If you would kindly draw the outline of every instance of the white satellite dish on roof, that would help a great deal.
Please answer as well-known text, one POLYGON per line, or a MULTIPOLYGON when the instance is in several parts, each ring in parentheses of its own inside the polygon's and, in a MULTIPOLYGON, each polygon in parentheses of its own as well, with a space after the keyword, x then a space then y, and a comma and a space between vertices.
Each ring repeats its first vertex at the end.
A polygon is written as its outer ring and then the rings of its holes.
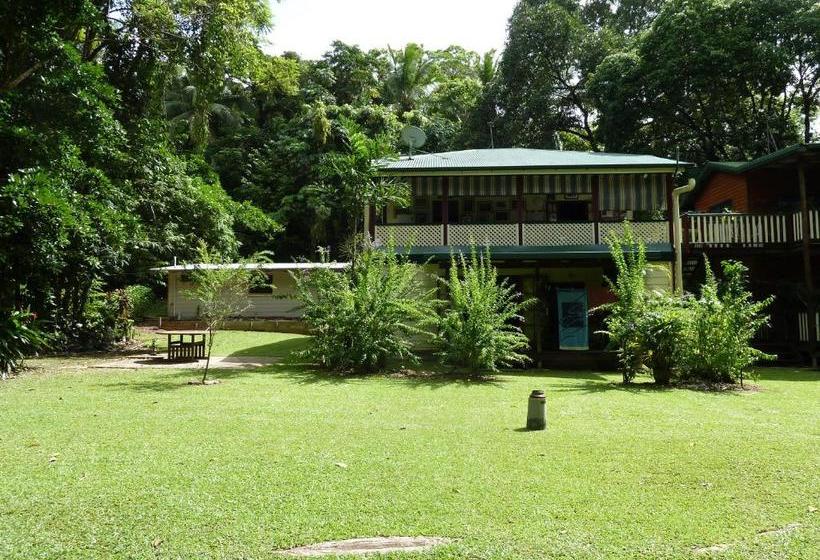
POLYGON ((401 130, 400 136, 401 142, 409 148, 409 156, 412 158, 413 150, 422 147, 426 141, 426 135, 422 129, 414 126, 408 125, 401 130))

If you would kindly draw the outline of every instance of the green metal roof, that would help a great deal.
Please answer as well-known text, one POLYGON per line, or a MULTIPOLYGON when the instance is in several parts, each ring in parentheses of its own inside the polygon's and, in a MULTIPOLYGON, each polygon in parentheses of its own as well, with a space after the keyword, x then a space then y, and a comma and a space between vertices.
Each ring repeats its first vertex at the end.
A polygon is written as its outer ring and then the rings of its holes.
MULTIPOLYGON (((611 257, 609 247, 605 245, 543 246, 493 246, 489 247, 493 260, 511 260, 515 261, 530 260, 566 260, 607 259, 611 257)), ((469 254, 471 246, 435 246, 427 247, 396 248, 398 253, 407 255, 414 260, 420 260, 449 261, 451 254, 469 254)), ((647 260, 671 260, 673 256, 672 245, 667 243, 646 245, 647 260)))
POLYGON ((382 170, 393 173, 432 171, 440 172, 455 171, 560 169, 597 168, 673 168, 677 165, 685 166, 690 164, 648 155, 642 155, 517 148, 500 148, 496 149, 478 149, 415 155, 411 158, 405 155, 397 160, 381 161, 382 170))
POLYGON ((820 152, 820 143, 810 143, 806 144, 796 144, 760 157, 752 160, 744 161, 710 162, 706 164, 697 180, 697 187, 694 192, 690 194, 690 199, 694 200, 696 196, 700 193, 711 175, 717 172, 723 172, 733 174, 740 174, 767 166, 787 159, 790 157, 808 153, 820 152))

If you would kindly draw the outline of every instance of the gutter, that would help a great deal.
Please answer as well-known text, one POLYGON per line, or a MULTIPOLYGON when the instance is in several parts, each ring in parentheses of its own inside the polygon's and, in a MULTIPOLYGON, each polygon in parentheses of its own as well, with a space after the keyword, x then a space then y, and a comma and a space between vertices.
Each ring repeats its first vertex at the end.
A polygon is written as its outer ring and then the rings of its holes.
POLYGON ((682 268, 683 264, 682 253, 682 223, 680 213, 680 196, 694 190, 697 184, 695 180, 690 178, 687 185, 675 188, 672 192, 672 209, 673 231, 673 249, 675 256, 675 277, 674 288, 675 292, 679 294, 683 292, 683 279, 682 268))

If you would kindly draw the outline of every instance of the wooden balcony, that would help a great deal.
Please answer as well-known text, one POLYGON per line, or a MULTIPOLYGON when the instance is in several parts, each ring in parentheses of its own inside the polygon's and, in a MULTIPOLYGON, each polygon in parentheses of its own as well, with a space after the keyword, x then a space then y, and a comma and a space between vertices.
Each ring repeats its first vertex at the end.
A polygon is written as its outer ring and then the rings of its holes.
MULTIPOLYGON (((803 238, 802 217, 800 212, 753 214, 727 213, 691 213, 683 216, 684 241, 690 248, 760 248, 784 246, 801 242, 803 238)), ((810 210, 809 215, 809 234, 811 240, 820 240, 820 210, 810 210)))
MULTIPOLYGON (((623 227, 621 222, 566 222, 558 223, 457 224, 409 225, 375 225, 375 240, 384 244, 392 238, 397 246, 429 247, 472 244, 495 246, 542 246, 546 247, 602 245, 606 243, 607 234, 611 231, 620 231, 623 227)), ((649 221, 645 222, 631 222, 633 229, 638 237, 648 244, 670 243, 670 230, 668 221, 649 221)))

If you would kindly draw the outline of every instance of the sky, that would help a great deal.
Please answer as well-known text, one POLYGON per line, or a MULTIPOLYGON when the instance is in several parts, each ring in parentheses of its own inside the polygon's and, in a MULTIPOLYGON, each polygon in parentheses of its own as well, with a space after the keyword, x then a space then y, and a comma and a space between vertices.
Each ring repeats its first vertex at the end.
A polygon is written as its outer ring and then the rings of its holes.
POLYGON ((411 42, 422 43, 427 49, 442 49, 454 44, 482 53, 492 49, 502 50, 506 37, 506 26, 517 0, 282 0, 278 2, 270 0, 275 25, 268 36, 265 52, 276 54, 294 50, 304 58, 313 59, 321 57, 329 48, 331 42, 338 39, 351 44, 357 44, 364 49, 391 47, 396 48, 411 42))

